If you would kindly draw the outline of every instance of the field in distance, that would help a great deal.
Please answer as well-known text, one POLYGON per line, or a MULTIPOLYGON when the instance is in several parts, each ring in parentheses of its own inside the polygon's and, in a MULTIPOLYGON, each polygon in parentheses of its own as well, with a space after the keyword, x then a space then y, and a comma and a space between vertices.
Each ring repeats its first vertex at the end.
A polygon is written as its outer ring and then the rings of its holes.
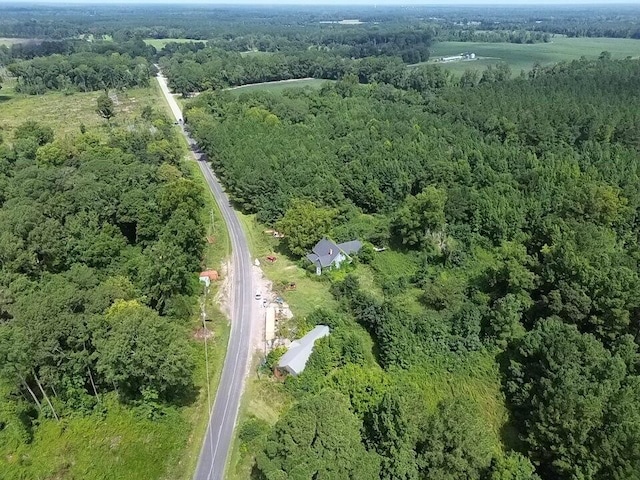
POLYGON ((143 41, 148 45, 154 46, 157 50, 161 50, 166 44, 171 43, 178 43, 201 42, 206 42, 206 40, 199 40, 180 38, 170 38, 158 39, 148 38, 143 41))
POLYGON ((456 73, 461 73, 468 69, 477 69, 482 70, 489 65, 494 65, 500 62, 506 62, 510 65, 513 72, 517 73, 521 70, 529 71, 536 62, 542 65, 552 64, 565 60, 569 61, 578 59, 583 56, 590 59, 597 58, 600 53, 604 51, 610 52, 613 58, 640 57, 640 40, 630 39, 600 38, 569 38, 556 36, 548 43, 525 44, 505 43, 459 42, 440 42, 435 44, 431 51, 431 60, 428 64, 438 64, 456 73), (441 57, 455 55, 466 52, 473 53, 479 58, 472 60, 457 61, 445 63, 437 62, 441 57))
POLYGON ((325 83, 332 81, 330 80, 311 78, 305 78, 303 79, 297 79, 268 82, 244 85, 237 87, 230 88, 230 90, 237 94, 257 91, 280 92, 288 88, 296 87, 300 88, 304 87, 319 88, 325 83))

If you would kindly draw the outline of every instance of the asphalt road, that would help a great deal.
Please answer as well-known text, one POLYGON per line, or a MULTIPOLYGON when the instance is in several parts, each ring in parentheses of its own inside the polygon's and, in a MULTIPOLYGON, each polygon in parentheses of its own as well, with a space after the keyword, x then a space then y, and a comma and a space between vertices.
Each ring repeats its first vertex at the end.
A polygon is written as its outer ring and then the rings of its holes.
MULTIPOLYGON (((251 257, 244 231, 221 186, 204 155, 198 148, 196 143, 181 125, 181 130, 189 145, 192 153, 220 209, 228 230, 231 242, 232 252, 231 332, 222 374, 211 413, 206 434, 193 480, 223 479, 227 459, 231 445, 249 360, 251 333, 252 308, 254 308, 251 257)), ((159 75, 157 79, 176 120, 182 120, 182 112, 167 86, 165 78, 159 75)))

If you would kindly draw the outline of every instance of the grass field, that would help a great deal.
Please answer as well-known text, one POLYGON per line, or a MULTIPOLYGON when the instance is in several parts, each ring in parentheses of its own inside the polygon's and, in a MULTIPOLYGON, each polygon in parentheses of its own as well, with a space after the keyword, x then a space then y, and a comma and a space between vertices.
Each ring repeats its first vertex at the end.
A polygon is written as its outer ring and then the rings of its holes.
MULTIPOLYGON (((43 95, 28 95, 16 93, 13 87, 15 82, 8 78, 0 93, 0 130, 7 139, 7 133, 28 119, 32 119, 53 128, 57 135, 64 135, 72 133, 79 133, 81 124, 89 128, 105 124, 105 120, 96 113, 96 99, 102 92, 75 93, 70 96, 60 92, 48 92, 43 95)), ((159 89, 154 81, 151 87, 131 89, 125 92, 117 92, 118 103, 115 107, 116 115, 112 121, 113 125, 123 124, 139 116, 145 105, 155 106, 158 102, 159 89)))
POLYGON ((330 80, 316 79, 310 78, 312 79, 301 79, 278 81, 246 85, 238 87, 234 87, 229 90, 237 94, 257 91, 280 92, 286 89, 295 87, 300 88, 304 87, 319 88, 326 82, 331 82, 330 80))
POLYGON ((174 42, 177 43, 201 42, 206 42, 206 40, 198 40, 179 38, 152 39, 151 38, 143 40, 148 45, 154 46, 157 50, 161 50, 166 44, 174 42))
POLYGON ((433 46, 431 54, 432 59, 429 64, 435 63, 456 73, 461 73, 466 69, 482 69, 500 62, 507 62, 511 67, 513 72, 517 73, 521 70, 529 71, 536 62, 545 65, 551 64, 566 60, 575 60, 584 56, 588 58, 597 58, 602 51, 609 51, 614 58, 640 57, 640 40, 604 38, 576 38, 554 37, 550 43, 525 44, 501 43, 460 42, 439 42, 433 46), (480 58, 476 60, 445 63, 437 63, 435 60, 443 56, 455 55, 464 52, 473 52, 480 58))
POLYGON ((14 44, 35 42, 38 41, 34 39, 22 38, 12 38, 0 37, 0 45, 10 46, 14 44))

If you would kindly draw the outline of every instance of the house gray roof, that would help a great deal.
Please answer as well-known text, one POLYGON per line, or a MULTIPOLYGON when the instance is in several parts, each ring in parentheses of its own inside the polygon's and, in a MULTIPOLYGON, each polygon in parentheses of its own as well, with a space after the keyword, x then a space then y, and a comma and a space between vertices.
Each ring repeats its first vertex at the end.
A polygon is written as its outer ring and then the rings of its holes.
POLYGON ((295 376, 299 375, 303 371, 312 352, 315 341, 329 335, 330 331, 328 326, 324 325, 318 325, 306 335, 300 339, 295 341, 290 345, 289 349, 280 359, 278 363, 278 367, 285 369, 295 376))
POLYGON ((362 248, 362 243, 358 240, 337 244, 330 240, 323 238, 313 248, 311 254, 308 254, 306 258, 310 260, 313 263, 323 268, 330 266, 341 252, 344 254, 349 255, 356 253, 362 248))
POLYGON ((348 255, 355 254, 359 252, 359 251, 362 247, 362 243, 358 240, 354 240, 354 241, 345 242, 337 245, 340 250, 341 250, 348 255))

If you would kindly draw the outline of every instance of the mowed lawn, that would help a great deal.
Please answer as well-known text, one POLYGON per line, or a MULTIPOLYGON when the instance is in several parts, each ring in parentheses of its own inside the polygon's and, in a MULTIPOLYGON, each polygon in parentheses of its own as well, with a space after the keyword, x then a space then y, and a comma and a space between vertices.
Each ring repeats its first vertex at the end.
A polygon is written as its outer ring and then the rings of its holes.
MULTIPOLYGON (((57 135, 66 135, 72 133, 79 133, 82 124, 89 128, 105 124, 105 120, 96 113, 96 101, 101 92, 74 93, 69 95, 59 92, 48 92, 43 95, 28 95, 16 93, 14 89, 15 82, 8 78, 0 92, 0 130, 5 138, 9 138, 13 129, 27 120, 35 120, 54 129, 57 135)), ((112 121, 114 125, 123 124, 139 116, 143 108, 148 105, 155 107, 158 103, 157 83, 153 80, 149 88, 141 88, 131 89, 124 92, 111 92, 117 96, 116 115, 112 121)))
POLYGON ((524 70, 528 72, 536 62, 542 65, 547 65, 563 61, 577 60, 583 56, 592 59, 597 58, 601 52, 606 51, 610 52, 613 58, 640 57, 640 40, 628 39, 600 38, 577 38, 555 37, 548 43, 526 44, 500 43, 463 42, 440 42, 434 45, 431 52, 431 60, 428 64, 438 64, 456 73, 461 73, 468 69, 482 69, 500 62, 507 62, 514 73, 524 70), (459 54, 464 52, 474 53, 480 58, 476 60, 442 63, 436 62, 440 57, 459 54))

